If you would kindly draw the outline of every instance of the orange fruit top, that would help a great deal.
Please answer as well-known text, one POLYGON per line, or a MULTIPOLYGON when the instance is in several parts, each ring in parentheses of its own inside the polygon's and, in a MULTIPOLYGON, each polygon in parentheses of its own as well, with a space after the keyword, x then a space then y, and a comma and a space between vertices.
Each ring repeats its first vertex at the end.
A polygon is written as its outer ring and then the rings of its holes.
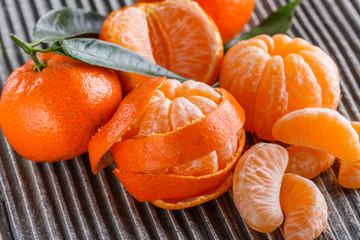
POLYGON ((331 154, 340 159, 354 162, 360 158, 360 144, 358 135, 351 125, 350 122, 334 110, 323 108, 305 108, 287 114, 280 118, 275 124, 272 131, 273 136, 276 140, 290 144, 305 146, 314 148, 326 151, 331 154))
POLYGON ((87 151, 87 145, 91 138, 111 117, 121 100, 121 88, 118 78, 113 70, 91 65, 63 56, 52 53, 38 54, 40 61, 46 61, 48 66, 39 72, 33 71, 34 65, 32 59, 17 69, 9 76, 2 93, 0 103, 0 124, 3 132, 12 147, 22 156, 36 162, 60 161, 77 157, 87 151))
MULTIPOLYGON (((154 62, 182 76, 209 84, 214 83, 219 73, 223 52, 223 47, 221 38, 218 30, 212 20, 196 3, 186 0, 169 0, 169 1, 150 3, 141 3, 112 12, 104 22, 100 35, 100 39, 121 45, 134 51, 154 62)), ((151 78, 129 73, 118 72, 126 93, 128 92, 138 84, 151 78)))
POLYGON ((288 155, 285 149, 281 146, 276 144, 262 143, 257 143, 242 155, 234 170, 233 183, 233 196, 234 202, 242 217, 250 227, 260 232, 267 233, 272 231, 279 227, 283 221, 283 214, 280 205, 279 197, 282 178, 288 162, 288 155))
POLYGON ((281 184, 280 199, 281 207, 285 215, 284 230, 284 236, 286 240, 311 240, 317 238, 325 228, 327 223, 327 205, 324 197, 318 188, 312 181, 294 174, 285 174, 281 184))
POLYGON ((308 107, 320 107, 336 109, 340 98, 339 73, 336 64, 327 54, 317 47, 300 38, 291 39, 286 35, 279 34, 272 37, 265 35, 260 35, 248 40, 242 41, 233 46, 227 53, 224 58, 220 74, 219 82, 221 87, 226 89, 233 94, 245 110, 247 119, 245 126, 246 131, 255 132, 261 139, 274 140, 271 131, 275 121, 288 112, 308 107))
POLYGON ((175 80, 152 79, 141 84, 124 99, 114 116, 94 137, 89 146, 89 154, 93 169, 102 164, 100 157, 105 154, 106 150, 112 145, 111 149, 117 168, 113 171, 128 191, 139 201, 147 201, 175 199, 179 200, 204 194, 214 196, 220 191, 219 187, 230 174, 233 167, 243 148, 245 136, 244 132, 240 133, 245 120, 242 108, 226 90, 220 89, 214 89, 203 83, 192 81, 181 83, 175 80), (132 120, 121 121, 120 116, 129 116, 132 120), (120 126, 119 130, 115 130, 114 126, 120 126), (139 92, 144 96, 139 98, 139 92), (101 151, 96 150, 101 147, 101 151), (97 152, 102 154, 93 154, 97 152))

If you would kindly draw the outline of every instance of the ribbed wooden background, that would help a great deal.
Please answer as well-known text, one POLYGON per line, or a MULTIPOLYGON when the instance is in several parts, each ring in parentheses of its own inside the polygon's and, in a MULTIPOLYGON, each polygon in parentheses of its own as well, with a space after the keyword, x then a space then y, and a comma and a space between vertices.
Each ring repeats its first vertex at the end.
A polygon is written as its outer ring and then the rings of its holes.
MULTIPOLYGON (((281 231, 277 230, 270 234, 260 234, 247 227, 236 210, 229 192, 215 200, 187 210, 173 211, 159 209, 147 203, 139 203, 130 196, 108 169, 96 176, 91 173, 87 154, 71 161, 49 164, 36 164, 21 158, 9 145, 0 132, 0 239, 283 239, 281 231)), ((338 110, 350 120, 360 120, 360 0, 304 0, 295 15, 294 26, 288 34, 292 37, 302 37, 319 46, 330 54, 339 66, 341 78, 342 99, 338 110)), ((2 88, 10 72, 29 60, 8 37, 11 31, 28 41, 33 41, 31 35, 34 24, 38 18, 49 10, 65 6, 76 7, 95 10, 105 15, 125 5, 132 4, 132 1, 112 0, 0 0, 0 88, 2 88)), ((319 239, 360 239, 360 200, 359 191, 340 188, 336 180, 340 164, 336 163, 333 168, 313 180, 324 195, 328 204, 329 216, 326 230, 319 239)), ((251 19, 245 31, 256 25, 269 14, 285 3, 285 0, 257 0, 256 7, 251 19)))

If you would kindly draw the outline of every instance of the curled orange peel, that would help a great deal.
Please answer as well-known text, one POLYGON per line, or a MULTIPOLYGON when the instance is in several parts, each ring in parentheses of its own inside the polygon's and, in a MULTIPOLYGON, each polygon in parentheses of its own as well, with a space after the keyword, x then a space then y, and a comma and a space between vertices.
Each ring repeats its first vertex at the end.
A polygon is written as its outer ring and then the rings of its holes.
POLYGON ((114 143, 121 140, 121 138, 134 122, 141 112, 145 109, 158 87, 162 84, 166 77, 161 77, 150 79, 141 84, 136 88, 127 96, 126 96, 117 109, 114 115, 94 136, 89 143, 88 149, 92 172, 96 174, 106 167, 113 163, 112 158, 105 157, 105 155, 114 143))
POLYGON ((160 208, 166 209, 175 210, 183 209, 193 207, 203 203, 207 202, 216 198, 228 191, 232 186, 233 176, 231 173, 219 186, 214 189, 199 196, 188 198, 179 199, 161 200, 157 200, 150 202, 154 205, 160 208))
POLYGON ((116 167, 113 172, 131 195, 140 202, 149 201, 154 201, 164 199, 176 199, 200 196, 212 191, 216 192, 216 188, 220 186, 224 181, 229 176, 242 152, 245 142, 246 133, 242 127, 238 150, 225 168, 214 173, 206 175, 194 177, 195 176, 187 176, 170 174, 152 173, 139 173, 125 172, 121 171, 116 167))
POLYGON ((245 120, 244 110, 230 93, 220 88, 215 90, 222 96, 222 101, 216 109, 204 117, 196 120, 174 131, 163 134, 153 134, 145 138, 137 139, 130 139, 115 143, 111 149, 116 165, 120 171, 125 172, 139 173, 144 172, 164 169, 190 161, 197 159, 215 150, 224 144, 243 127, 245 120))

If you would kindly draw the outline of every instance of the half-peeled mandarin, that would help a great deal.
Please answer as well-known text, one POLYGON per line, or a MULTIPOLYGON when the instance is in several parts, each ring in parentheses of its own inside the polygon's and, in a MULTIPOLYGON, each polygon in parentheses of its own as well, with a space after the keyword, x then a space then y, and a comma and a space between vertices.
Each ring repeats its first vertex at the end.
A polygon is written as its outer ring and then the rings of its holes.
POLYGON ((242 142, 246 134, 238 132, 242 129, 245 118, 242 108, 230 94, 225 89, 213 89, 205 84, 193 81, 187 81, 183 84, 174 80, 166 80, 155 93, 148 106, 131 127, 131 133, 123 140, 113 145, 112 150, 117 168, 114 172, 129 192, 139 201, 150 201, 162 199, 184 198, 197 196, 202 192, 211 190, 215 188, 228 177, 236 160, 233 158, 238 148, 239 137, 242 142))
POLYGON ((242 150, 245 140, 245 133, 242 128, 245 120, 244 111, 234 98, 224 89, 214 89, 203 83, 192 81, 181 83, 175 80, 166 80, 161 84, 161 80, 153 80, 153 85, 146 82, 138 86, 124 101, 138 101, 131 113, 125 124, 121 124, 122 109, 126 110, 127 104, 121 105, 109 125, 101 129, 98 134, 121 125, 121 129, 116 131, 116 134, 102 133, 102 138, 95 136, 101 141, 106 139, 106 146, 96 154, 91 153, 89 148, 90 157, 97 156, 92 162, 99 163, 99 158, 106 153, 110 146, 117 168, 113 171, 127 190, 139 201, 152 201, 161 200, 168 202, 175 199, 180 201, 185 198, 195 198, 201 195, 208 195, 197 199, 197 203, 210 200, 222 192, 226 183, 222 184, 229 176, 242 150))
MULTIPOLYGON (((127 48, 141 55, 163 67, 182 76, 209 84, 213 84, 216 80, 220 69, 221 62, 223 55, 223 45, 219 31, 211 18, 199 7, 197 3, 187 0, 168 0, 168 1, 149 3, 141 3, 123 8, 119 10, 112 12, 104 22, 99 38, 103 40, 117 44, 127 48)), ((126 94, 136 86, 136 85, 151 78, 136 74, 117 71, 126 94)))

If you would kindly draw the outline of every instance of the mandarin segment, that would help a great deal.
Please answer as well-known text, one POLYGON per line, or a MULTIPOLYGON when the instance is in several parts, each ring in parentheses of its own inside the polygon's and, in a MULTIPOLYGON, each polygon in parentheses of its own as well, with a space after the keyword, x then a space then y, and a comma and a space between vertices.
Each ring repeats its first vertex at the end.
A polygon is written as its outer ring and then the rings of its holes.
POLYGON ((277 140, 285 143, 304 146, 324 150, 342 160, 350 161, 354 162, 360 158, 360 147, 359 138, 356 132, 353 128, 348 120, 334 110, 323 108, 306 108, 286 114, 275 123, 272 131, 273 137, 277 140))
MULTIPOLYGON (((341 186, 347 188, 360 188, 360 159, 356 160, 358 161, 352 162, 341 160, 340 163, 340 168, 338 177, 338 181, 341 186)), ((358 135, 359 137, 360 135, 360 122, 354 122, 356 121, 352 122, 351 123, 352 127, 354 128, 358 135)))
POLYGON ((236 206, 242 216, 250 227, 260 232, 267 233, 272 231, 279 227, 283 221, 283 214, 280 205, 279 197, 282 178, 288 162, 288 155, 285 148, 275 144, 259 143, 252 147, 242 155, 234 170, 233 193, 233 198, 236 206))
MULTIPOLYGON (((210 84, 214 83, 218 75, 223 54, 223 46, 219 31, 209 16, 194 2, 187 0, 169 0, 169 1, 150 3, 141 3, 118 10, 110 14, 104 23, 99 37, 100 39, 121 45, 134 51, 154 62, 176 73, 185 77, 210 84)), ((143 76, 137 74, 118 72, 121 81, 126 93, 133 89, 138 84, 151 78, 143 76)))
POLYGON ((292 111, 308 107, 322 107, 336 109, 340 98, 339 72, 335 63, 327 54, 317 47, 300 38, 292 39, 286 35, 278 34, 271 37, 266 35, 260 35, 248 40, 241 41, 228 50, 224 58, 219 80, 220 86, 230 91, 244 108, 247 118, 245 129, 256 133, 260 138, 273 141, 274 139, 271 133, 273 124, 283 115, 292 111))
POLYGON ((280 199, 281 207, 285 215, 284 230, 284 236, 286 240, 309 240, 317 238, 325 228, 327 223, 327 205, 324 197, 318 188, 312 181, 294 174, 285 174, 281 184, 280 199))
POLYGON ((335 160, 334 156, 324 151, 319 150, 306 147, 293 145, 294 146, 287 147, 286 149, 289 155, 289 162, 285 172, 290 173, 296 174, 306 178, 311 179, 315 177, 321 173, 325 171, 332 166, 335 160))

